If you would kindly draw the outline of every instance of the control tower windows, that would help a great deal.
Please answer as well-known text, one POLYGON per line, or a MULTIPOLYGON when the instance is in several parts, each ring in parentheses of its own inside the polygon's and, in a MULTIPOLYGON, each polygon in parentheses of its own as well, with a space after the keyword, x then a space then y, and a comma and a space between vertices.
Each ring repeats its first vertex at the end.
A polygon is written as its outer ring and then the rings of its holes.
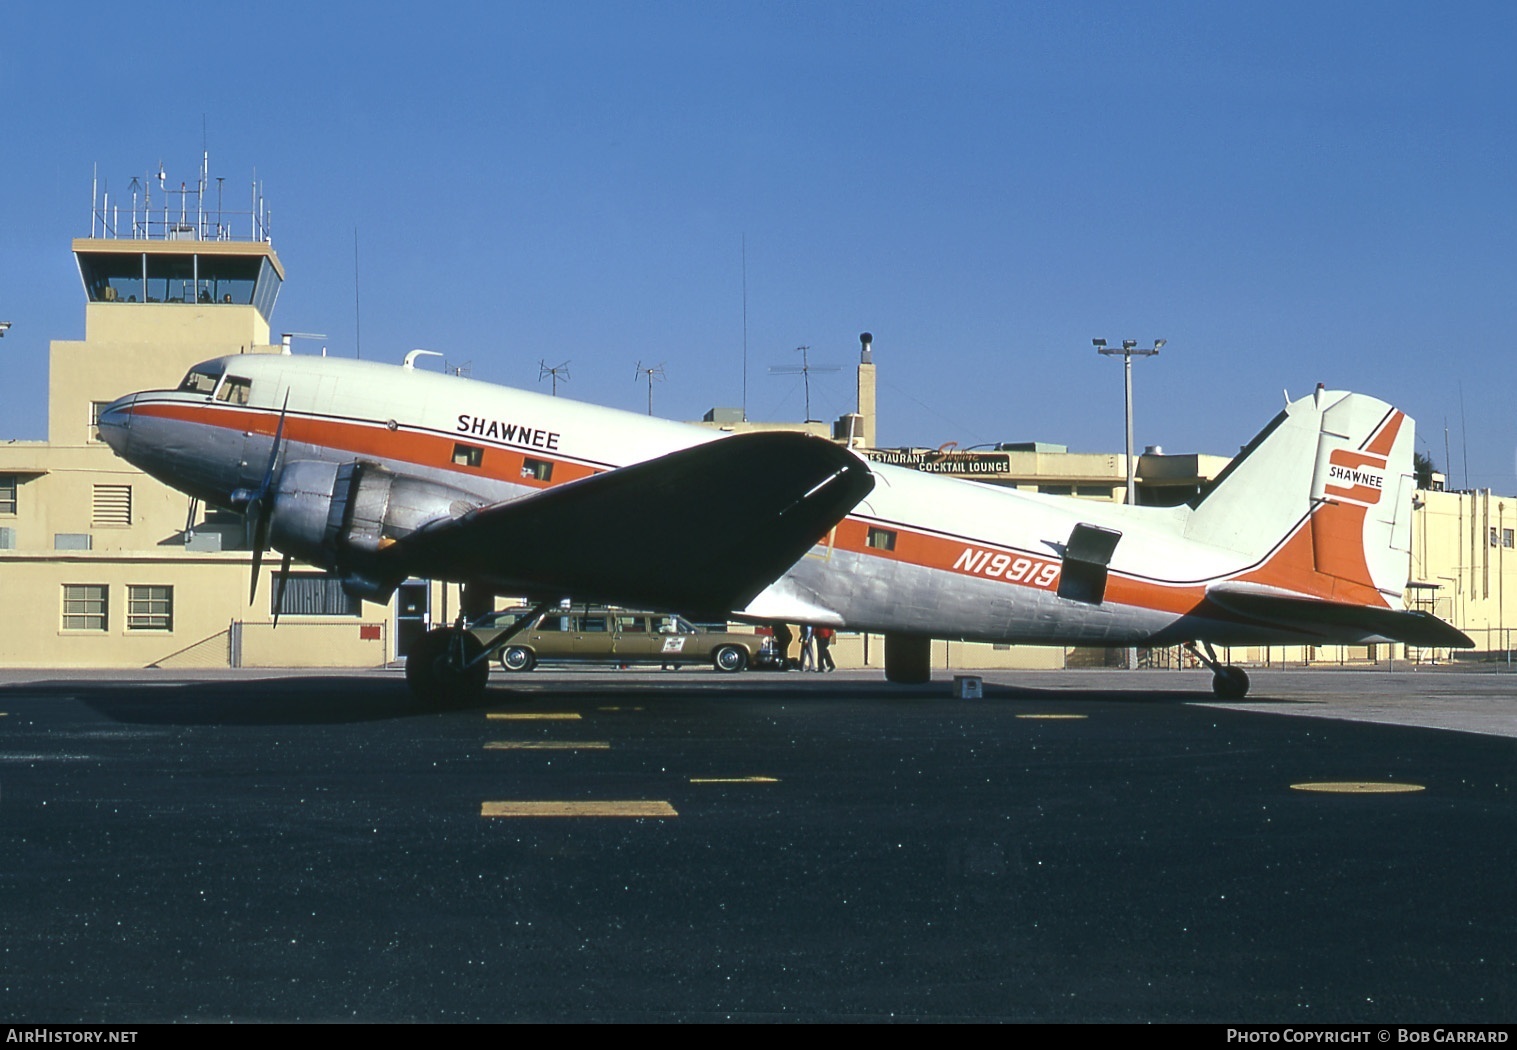
POLYGON ((129 303, 182 303, 208 305, 257 305, 268 317, 278 290, 279 280, 271 265, 261 256, 240 256, 192 253, 91 252, 78 254, 79 264, 90 302, 129 303))

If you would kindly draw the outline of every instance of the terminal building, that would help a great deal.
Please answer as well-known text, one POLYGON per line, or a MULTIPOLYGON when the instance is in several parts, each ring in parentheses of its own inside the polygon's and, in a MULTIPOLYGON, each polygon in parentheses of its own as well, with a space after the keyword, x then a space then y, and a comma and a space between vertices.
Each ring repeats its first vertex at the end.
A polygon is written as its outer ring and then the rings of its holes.
MULTIPOLYGON (((408 580, 387 605, 353 599, 319 571, 294 572, 282 598, 277 632, 269 563, 250 601, 253 552, 241 517, 199 505, 116 458, 93 428, 99 409, 127 391, 177 386, 192 365, 220 355, 292 353, 290 334, 274 338, 271 324, 284 275, 256 189, 245 212, 210 206, 208 165, 204 157, 196 184, 134 194, 127 212, 97 194, 87 235, 72 242, 84 295, 85 339, 50 343, 47 440, 0 443, 0 667, 132 667, 381 666, 403 654, 411 638, 453 619, 463 598, 457 586, 408 580)), ((1437 485, 1417 493, 1408 606, 1427 609, 1472 635, 1482 652, 1506 657, 1517 620, 1517 499, 1484 492, 1444 492, 1437 485)), ((783 428, 828 435, 875 460, 980 482, 1051 494, 1120 501, 1125 495, 1126 456, 1069 452, 1064 446, 1032 442, 930 449, 877 449, 872 341, 865 335, 856 372, 857 410, 832 423, 754 423, 732 410, 712 409, 702 424, 730 431, 783 428)), ((1060 667, 1119 661, 1106 651, 939 641, 933 650, 935 668, 1060 667)), ((1224 468, 1228 457, 1167 454, 1150 448, 1134 464, 1139 503, 1181 504, 1224 468)), ((1261 664, 1443 658, 1447 655, 1371 646, 1233 651, 1233 662, 1261 664)), ((841 666, 882 666, 882 639, 844 634, 833 649, 841 666)), ((1181 656, 1171 650, 1144 655, 1151 663, 1174 666, 1181 656)))

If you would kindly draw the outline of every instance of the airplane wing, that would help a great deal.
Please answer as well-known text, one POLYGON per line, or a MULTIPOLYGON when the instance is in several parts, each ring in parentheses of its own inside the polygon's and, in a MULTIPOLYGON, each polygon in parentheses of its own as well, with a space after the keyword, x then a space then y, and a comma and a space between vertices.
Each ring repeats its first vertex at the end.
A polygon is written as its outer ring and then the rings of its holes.
POLYGON ((1377 608, 1327 600, 1244 583, 1223 583, 1207 588, 1207 598, 1215 604, 1236 614, 1309 633, 1319 632, 1330 638, 1340 637, 1346 632, 1355 632, 1424 647, 1473 648, 1475 644, 1467 635, 1425 611, 1377 608))
POLYGON ((700 612, 740 609, 804 555, 874 487, 874 477, 864 460, 827 440, 794 433, 760 433, 727 437, 421 527, 386 552, 418 576, 488 580, 499 589, 547 599, 563 596, 700 612))

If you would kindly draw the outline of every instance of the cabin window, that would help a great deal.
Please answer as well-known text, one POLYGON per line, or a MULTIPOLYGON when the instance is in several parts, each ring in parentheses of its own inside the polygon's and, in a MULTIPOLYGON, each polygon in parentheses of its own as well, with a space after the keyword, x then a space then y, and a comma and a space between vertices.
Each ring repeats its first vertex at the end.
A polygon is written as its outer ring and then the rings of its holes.
POLYGON ((460 443, 456 443, 453 451, 452 462, 456 465, 474 468, 479 468, 482 464, 484 448, 460 443))
POLYGON ((195 368, 191 370, 185 377, 177 389, 182 392, 196 393, 209 395, 214 392, 222 374, 221 370, 195 368))
POLYGON ((616 618, 617 627, 618 631, 624 634, 643 633, 648 633, 646 617, 638 615, 621 615, 616 618))
POLYGON ((523 479, 531 479, 543 482, 551 481, 553 470, 553 462, 528 457, 524 459, 521 475, 523 479))
POLYGON ((580 616, 579 621, 579 630, 584 633, 607 633, 607 618, 603 615, 592 615, 590 616, 580 616))
POLYGON ((108 625, 108 589, 106 585, 67 585, 63 586, 63 605, 62 626, 64 630, 105 632, 108 625))
POLYGON ((889 530, 869 527, 867 537, 867 546, 871 548, 888 551, 895 551, 897 534, 894 530, 889 530))
POLYGON ((164 585, 128 586, 128 601, 127 630, 173 631, 173 587, 164 585))
POLYGON ((249 403, 252 381, 246 378, 235 376, 227 376, 216 395, 216 400, 235 405, 245 405, 249 403))

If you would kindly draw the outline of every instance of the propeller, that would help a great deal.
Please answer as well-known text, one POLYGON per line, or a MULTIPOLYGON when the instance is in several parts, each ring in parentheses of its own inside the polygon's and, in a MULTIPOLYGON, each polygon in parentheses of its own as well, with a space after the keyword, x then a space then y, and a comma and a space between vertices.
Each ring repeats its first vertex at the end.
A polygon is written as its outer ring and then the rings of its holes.
POLYGON ((287 580, 291 562, 291 556, 287 553, 282 555, 281 562, 276 578, 273 619, 273 627, 277 629, 287 580))
MULTIPOLYGON (((251 494, 246 506, 245 514, 253 522, 253 549, 252 570, 249 597, 249 605, 253 603, 261 570, 263 552, 267 547, 270 519, 273 507, 273 489, 275 473, 282 448, 282 439, 288 404, 289 394, 287 390, 278 421, 267 465, 259 488, 251 494)), ((289 559, 287 555, 282 562, 280 573, 280 597, 282 598, 283 578, 288 569, 289 559)))

